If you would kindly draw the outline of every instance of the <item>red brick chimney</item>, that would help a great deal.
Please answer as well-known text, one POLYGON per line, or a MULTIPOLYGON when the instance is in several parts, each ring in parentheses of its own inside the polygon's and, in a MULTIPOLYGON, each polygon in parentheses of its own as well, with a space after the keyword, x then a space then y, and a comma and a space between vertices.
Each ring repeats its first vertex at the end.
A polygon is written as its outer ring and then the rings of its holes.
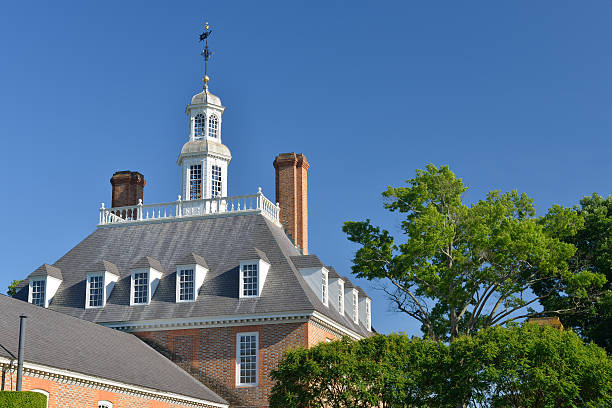
POLYGON ((112 185, 112 207, 117 207, 137 205, 139 201, 143 199, 143 190, 146 183, 143 175, 137 172, 127 171, 120 171, 114 173, 110 181, 112 185))
POLYGON ((303 154, 289 153, 282 153, 275 158, 274 163, 276 178, 276 200, 280 205, 280 219, 288 234, 302 250, 304 255, 308 255, 308 218, 307 195, 307 173, 309 166, 307 159, 303 154))

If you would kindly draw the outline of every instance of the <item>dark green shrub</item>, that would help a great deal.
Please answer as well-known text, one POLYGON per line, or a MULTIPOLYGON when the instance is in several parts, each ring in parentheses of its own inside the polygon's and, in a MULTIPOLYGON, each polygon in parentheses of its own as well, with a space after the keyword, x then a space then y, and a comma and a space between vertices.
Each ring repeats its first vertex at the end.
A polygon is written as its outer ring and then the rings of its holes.
POLYGON ((41 393, 24 391, 20 392, 12 391, 0 391, 0 407, 5 408, 46 408, 47 397, 41 393))

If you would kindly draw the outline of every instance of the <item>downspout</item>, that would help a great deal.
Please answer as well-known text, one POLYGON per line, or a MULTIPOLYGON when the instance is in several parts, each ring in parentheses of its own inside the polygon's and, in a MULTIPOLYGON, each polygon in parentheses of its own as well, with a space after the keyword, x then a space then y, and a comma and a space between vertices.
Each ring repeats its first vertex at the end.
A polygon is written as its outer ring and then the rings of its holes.
POLYGON ((17 376, 16 391, 22 391, 23 364, 24 350, 25 336, 25 332, 26 320, 27 316, 21 314, 20 319, 19 346, 18 351, 18 367, 17 376))

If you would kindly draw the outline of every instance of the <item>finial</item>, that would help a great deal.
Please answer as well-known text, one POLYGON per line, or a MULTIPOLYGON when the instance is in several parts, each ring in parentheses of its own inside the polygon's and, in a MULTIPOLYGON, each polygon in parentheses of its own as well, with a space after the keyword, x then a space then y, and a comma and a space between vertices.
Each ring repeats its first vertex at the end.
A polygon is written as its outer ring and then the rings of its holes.
POLYGON ((205 62, 205 74, 203 79, 204 85, 204 89, 208 88, 207 82, 211 79, 207 75, 207 65, 208 61, 213 54, 210 50, 207 43, 208 37, 211 35, 212 31, 210 27, 208 22, 206 22, 204 27, 205 29, 203 33, 199 37, 200 41, 204 42, 204 46, 203 50, 201 54, 204 58, 205 62))

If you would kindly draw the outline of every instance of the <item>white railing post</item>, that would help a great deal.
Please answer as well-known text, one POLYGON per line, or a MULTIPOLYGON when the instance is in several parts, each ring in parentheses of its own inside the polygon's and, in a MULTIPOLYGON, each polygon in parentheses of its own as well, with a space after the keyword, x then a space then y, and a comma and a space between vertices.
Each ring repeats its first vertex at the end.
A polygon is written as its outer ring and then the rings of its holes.
POLYGON ((176 206, 176 215, 177 217, 181 217, 182 215, 182 199, 181 195, 178 195, 178 198, 176 206))
POLYGON ((101 203, 101 207, 99 211, 100 211, 100 217, 99 224, 105 224, 104 215, 105 206, 104 203, 101 203))
POLYGON ((263 210, 263 202, 262 195, 263 197, 262 189, 261 187, 258 187, 256 209, 261 210, 263 210))
POLYGON ((142 220, 143 218, 143 213, 142 215, 143 207, 142 199, 139 199, 137 207, 138 207, 138 212, 137 216, 138 220, 142 220))

